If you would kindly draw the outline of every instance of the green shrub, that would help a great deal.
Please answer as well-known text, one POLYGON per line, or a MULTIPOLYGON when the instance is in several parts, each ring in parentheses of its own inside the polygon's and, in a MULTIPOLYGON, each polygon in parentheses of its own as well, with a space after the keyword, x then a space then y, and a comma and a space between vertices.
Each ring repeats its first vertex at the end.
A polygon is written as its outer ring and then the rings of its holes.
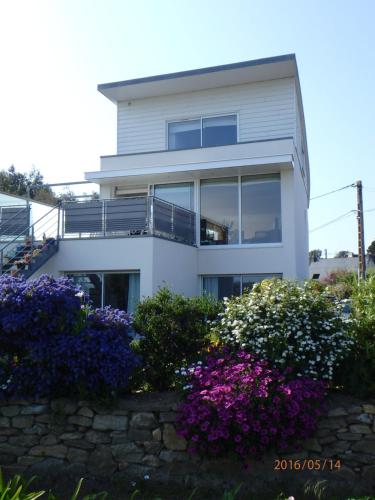
POLYGON ((361 281, 353 290, 351 304, 351 334, 354 341, 354 346, 351 354, 341 368, 336 371, 335 380, 339 385, 343 385, 345 390, 362 397, 375 395, 375 276, 371 275, 365 281, 361 281))
POLYGON ((309 282, 300 285, 286 280, 269 280, 256 284, 248 294, 225 301, 225 309, 214 326, 217 337, 234 350, 241 348, 263 359, 267 359, 279 368, 292 367, 297 375, 302 375, 316 379, 331 379, 334 367, 346 356, 352 343, 347 333, 348 325, 342 314, 343 305, 325 290, 321 290, 309 282))
POLYGON ((141 355, 143 366, 138 378, 147 384, 148 388, 158 390, 166 390, 174 387, 176 369, 197 359, 198 355, 209 343, 209 321, 215 319, 221 308, 220 303, 207 296, 189 298, 172 293, 164 287, 153 297, 146 299, 138 305, 134 318, 134 328, 141 336, 139 340, 133 343, 134 349, 141 355))
POLYGON ((327 286, 329 291, 337 297, 341 299, 346 299, 350 298, 357 285, 357 274, 355 271, 341 270, 337 270, 329 273, 327 277, 322 281, 323 285, 327 286))

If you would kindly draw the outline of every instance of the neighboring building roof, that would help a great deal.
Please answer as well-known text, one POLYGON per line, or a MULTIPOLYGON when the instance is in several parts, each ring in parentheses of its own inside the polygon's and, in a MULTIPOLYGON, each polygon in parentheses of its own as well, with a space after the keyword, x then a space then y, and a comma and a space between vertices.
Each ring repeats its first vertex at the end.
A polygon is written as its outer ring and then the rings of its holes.
MULTIPOLYGON (((26 196, 22 196, 0 191, 0 206, 22 205, 26 205, 28 199, 26 196)), ((53 205, 30 198, 29 201, 31 203, 36 203, 41 205, 53 207, 53 205)))

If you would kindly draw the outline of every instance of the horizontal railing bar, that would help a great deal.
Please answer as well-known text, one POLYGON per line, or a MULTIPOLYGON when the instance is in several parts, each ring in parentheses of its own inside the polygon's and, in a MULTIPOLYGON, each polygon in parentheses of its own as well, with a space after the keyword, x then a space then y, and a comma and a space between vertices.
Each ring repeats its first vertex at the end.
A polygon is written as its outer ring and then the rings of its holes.
POLYGON ((165 235, 166 239, 183 242, 189 244, 195 244, 196 220, 195 212, 152 195, 142 195, 123 198, 116 198, 91 201, 68 201, 62 203, 64 226, 63 234, 65 238, 69 235, 79 235, 79 238, 104 236, 114 234, 130 236, 147 233, 152 235, 154 230, 158 233, 165 235))
POLYGON ((59 207, 59 205, 56 205, 49 211, 37 220, 37 221, 30 225, 25 229, 10 242, 8 244, 1 248, 1 250, 3 253, 5 249, 9 246, 17 241, 18 239, 19 238, 24 235, 24 232, 29 230, 30 229, 42 220, 48 215, 56 209, 60 208, 59 207))

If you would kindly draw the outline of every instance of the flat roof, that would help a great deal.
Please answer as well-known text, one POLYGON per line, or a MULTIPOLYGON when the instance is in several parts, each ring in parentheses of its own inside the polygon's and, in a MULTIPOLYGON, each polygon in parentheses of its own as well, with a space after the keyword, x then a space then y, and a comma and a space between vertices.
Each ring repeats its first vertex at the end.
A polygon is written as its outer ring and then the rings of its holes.
POLYGON ((223 86, 289 77, 298 77, 295 53, 278 56, 234 63, 179 72, 158 75, 115 82, 99 84, 98 89, 102 94, 115 103, 122 101, 145 98, 219 87, 223 86))

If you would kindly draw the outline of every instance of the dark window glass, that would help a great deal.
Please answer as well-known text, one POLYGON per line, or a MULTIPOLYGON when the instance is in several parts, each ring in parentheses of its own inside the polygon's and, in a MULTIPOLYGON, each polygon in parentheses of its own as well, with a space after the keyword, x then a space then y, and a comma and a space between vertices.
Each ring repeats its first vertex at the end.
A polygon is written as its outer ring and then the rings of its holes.
POLYGON ((177 122, 173 122, 168 124, 168 150, 184 149, 195 148, 201 146, 201 120, 186 120, 188 121, 177 122))
POLYGON ((194 187, 193 183, 175 183, 171 184, 155 185, 154 190, 155 196, 159 198, 174 204, 190 210, 194 210, 194 187))
POLYGON ((111 274, 106 273, 104 276, 104 306, 111 305, 112 307, 127 311, 129 313, 133 313, 139 300, 139 274, 134 273, 124 274, 117 273, 111 274))
POLYGON ((203 277, 203 288, 204 292, 210 295, 219 300, 221 300, 225 297, 230 297, 234 295, 238 296, 241 292, 241 276, 219 276, 217 277, 203 277))
POLYGON ((72 274, 67 276, 72 279, 76 285, 79 285, 83 290, 85 294, 85 300, 90 302, 94 308, 100 308, 102 305, 102 274, 91 273, 89 274, 72 274))
POLYGON ((200 225, 201 241, 201 245, 217 245, 238 244, 238 178, 223 178, 221 179, 210 179, 201 181, 200 196, 200 205, 201 221, 200 225))
POLYGON ((246 176, 242 177, 241 197, 242 203, 242 243, 266 243, 281 242, 282 235, 281 224, 281 200, 280 177, 276 175, 266 176, 246 176))
POLYGON ((255 274, 251 275, 215 276, 203 276, 203 292, 221 301, 225 297, 237 296, 251 289, 255 283, 268 279, 275 278, 282 278, 282 274, 255 274))
POLYGON ((140 273, 134 273, 73 273, 66 276, 73 279, 74 283, 80 286, 85 293, 85 298, 90 301, 93 307, 98 308, 108 305, 128 312, 133 314, 140 299, 140 273))
POLYGON ((237 141, 237 119, 236 115, 229 115, 227 116, 204 118, 202 121, 202 147, 235 144, 237 141))
POLYGON ((242 276, 242 293, 243 293, 247 290, 251 290, 254 284, 268 279, 277 278, 281 279, 282 278, 282 274, 254 274, 252 275, 246 275, 242 276))

